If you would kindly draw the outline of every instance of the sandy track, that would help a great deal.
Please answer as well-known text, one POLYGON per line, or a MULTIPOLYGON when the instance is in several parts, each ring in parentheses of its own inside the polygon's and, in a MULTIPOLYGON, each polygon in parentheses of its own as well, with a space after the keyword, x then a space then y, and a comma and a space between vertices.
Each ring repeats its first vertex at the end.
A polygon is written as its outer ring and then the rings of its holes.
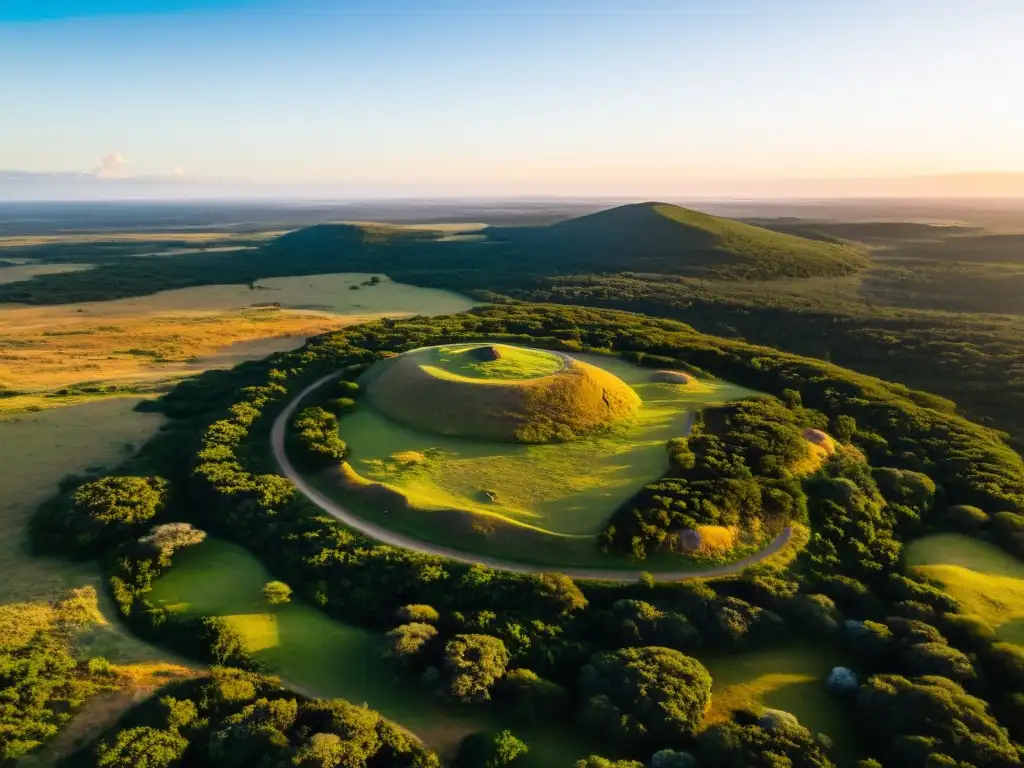
MULTIPOLYGON (((280 472, 292 482, 300 492, 322 510, 351 528, 379 542, 468 564, 481 564, 495 569, 518 573, 537 574, 556 570, 575 579, 623 581, 631 582, 640 580, 642 571, 564 567, 556 568, 520 563, 474 554, 424 542, 375 524, 356 515, 319 492, 303 479, 290 461, 285 450, 285 437, 287 426, 301 401, 312 392, 327 382, 337 378, 340 372, 335 372, 319 379, 307 387, 293 399, 275 420, 271 433, 271 448, 280 472)), ((793 531, 788 525, 766 548, 737 562, 711 569, 653 573, 661 581, 674 581, 717 578, 732 575, 766 559, 780 550, 790 541, 793 531)))

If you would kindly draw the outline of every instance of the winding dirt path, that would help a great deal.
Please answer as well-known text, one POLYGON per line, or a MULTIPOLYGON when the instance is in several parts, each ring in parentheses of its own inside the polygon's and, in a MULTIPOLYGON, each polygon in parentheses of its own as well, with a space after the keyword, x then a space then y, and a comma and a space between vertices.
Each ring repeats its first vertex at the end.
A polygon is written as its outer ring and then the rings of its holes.
MULTIPOLYGON (((468 564, 480 564, 499 570, 528 574, 537 574, 556 570, 575 579, 636 582, 640 580, 641 571, 569 567, 557 568, 513 562, 457 550, 425 542, 375 524, 356 515, 318 491, 303 479, 290 461, 285 450, 286 429, 301 401, 320 386, 338 377, 340 372, 335 372, 319 379, 307 387, 293 399, 275 420, 271 433, 271 448, 280 472, 292 482, 300 492, 322 510, 351 528, 379 542, 468 564)), ((793 532, 788 525, 766 548, 734 563, 709 569, 653 573, 661 581, 675 581, 717 578, 732 575, 764 560, 779 551, 789 543, 793 532)))

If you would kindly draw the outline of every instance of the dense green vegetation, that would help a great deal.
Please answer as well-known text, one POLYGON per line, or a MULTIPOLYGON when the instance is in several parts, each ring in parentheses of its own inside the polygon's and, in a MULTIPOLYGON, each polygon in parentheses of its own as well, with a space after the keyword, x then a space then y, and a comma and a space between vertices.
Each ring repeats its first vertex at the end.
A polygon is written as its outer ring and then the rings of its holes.
MULTIPOLYGON (((392 632, 383 652, 396 659, 396 667, 439 697, 495 708, 511 719, 544 717, 568 730, 598 713, 620 712, 623 738, 608 730, 585 765, 673 765, 762 765, 826 766, 871 755, 887 766, 1018 765, 1024 664, 963 615, 955 600, 905 569, 903 544, 945 524, 949 506, 970 505, 1013 526, 1024 509, 1024 464, 995 431, 965 421, 948 402, 825 363, 702 334, 678 323, 622 313, 545 305, 503 304, 459 316, 361 325, 314 340, 303 349, 184 383, 157 404, 172 423, 118 474, 122 477, 165 477, 171 486, 167 506, 145 525, 185 522, 241 544, 259 556, 296 596, 341 619, 392 632), (801 486, 813 535, 804 553, 793 563, 753 569, 736 578, 710 583, 575 584, 563 577, 518 575, 434 558, 368 541, 321 514, 272 471, 267 434, 275 416, 296 393, 330 371, 360 368, 386 354, 436 343, 480 338, 560 349, 604 351, 657 367, 684 367, 745 385, 774 397, 706 419, 709 458, 717 452, 752 469, 759 492, 774 504, 783 458, 795 457, 794 431, 806 424, 825 426, 848 445, 801 486), (828 689, 847 704, 863 755, 841 755, 786 713, 740 712, 731 721, 700 731, 706 699, 700 656, 705 649, 744 651, 811 634, 847 650, 852 664, 828 689), (648 685, 672 708, 651 711, 636 692, 648 685), (729 422, 750 424, 749 437, 725 439, 729 422), (692 678, 692 686, 676 687, 677 673, 692 678)), ((179 618, 148 599, 152 580, 174 563, 138 545, 137 531, 125 529, 106 565, 111 589, 129 626, 193 656, 244 667, 255 663, 227 627, 208 620, 179 618)), ((515 753, 523 761, 513 731, 478 750, 485 762, 515 753)), ((687 491, 705 509, 727 509, 720 488, 687 491)), ((130 730, 124 726, 109 737, 114 745, 130 730)), ((302 746, 285 728, 288 749, 302 746)), ((677 444, 677 466, 690 464, 677 444)))
POLYGON ((525 254, 535 263, 546 259, 563 271, 587 273, 618 271, 627 260, 633 271, 672 274, 705 275, 730 279, 801 277, 850 274, 867 265, 864 253, 854 246, 809 240, 667 204, 642 203, 624 206, 544 227, 500 228, 487 230, 490 238, 525 254))
POLYGON ((440 764, 436 755, 373 711, 342 700, 312 700, 285 689, 272 679, 232 669, 214 669, 209 676, 171 686, 135 709, 93 745, 61 763, 69 768, 166 768, 177 765, 249 768, 296 765, 305 768, 335 768, 339 766, 369 766, 373 768, 435 768, 440 764))
POLYGON ((52 619, 33 627, 9 624, 5 615, 0 634, 0 764, 6 768, 56 734, 60 726, 66 723, 87 697, 111 687, 106 660, 79 661, 75 658, 73 645, 74 633, 90 621, 87 604, 80 595, 73 594, 55 604, 52 619))
POLYGON ((788 523, 806 521, 806 498, 800 483, 798 467, 809 459, 810 449, 801 428, 828 427, 826 417, 798 406, 799 395, 794 391, 791 397, 798 410, 794 411, 775 398, 762 398, 734 403, 703 415, 688 437, 681 437, 669 443, 670 471, 666 477, 646 487, 629 505, 623 506, 604 533, 605 546, 631 552, 635 559, 643 560, 648 551, 679 548, 671 534, 696 529, 701 525, 738 526, 746 531, 766 529, 776 534, 788 523))
MULTIPOLYGON (((573 357, 610 373, 633 389, 643 402, 632 422, 583 440, 542 444, 482 441, 424 433, 400 425, 382 415, 365 400, 341 416, 340 433, 353 450, 346 459, 351 470, 304 474, 321 492, 356 513, 418 539, 473 552, 557 567, 590 563, 608 567, 609 557, 598 552, 592 543, 617 508, 647 484, 663 476, 670 463, 665 443, 688 433, 694 412, 755 394, 744 387, 705 377, 681 387, 652 382, 652 371, 612 355, 577 355, 573 357), (387 485, 404 496, 408 502, 389 496, 385 505, 373 486, 363 485, 359 478, 387 485)), ((287 453, 296 464, 302 458, 299 449, 287 453)), ((331 401, 330 384, 324 384, 322 398, 331 401)), ((455 410, 465 403, 456 399, 450 403, 455 410)), ((414 398, 411 405, 433 402, 414 398)), ((309 403, 322 397, 318 388, 309 403)), ((623 557, 622 566, 633 568, 623 557)))

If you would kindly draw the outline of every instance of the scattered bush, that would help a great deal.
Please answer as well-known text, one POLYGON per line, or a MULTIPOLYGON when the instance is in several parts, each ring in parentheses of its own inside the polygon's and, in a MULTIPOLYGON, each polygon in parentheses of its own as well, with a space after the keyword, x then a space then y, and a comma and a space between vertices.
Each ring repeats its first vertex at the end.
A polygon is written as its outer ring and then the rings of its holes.
POLYGON ((399 660, 404 664, 411 664, 424 649, 438 634, 438 630, 432 625, 420 623, 410 623, 398 627, 387 633, 386 638, 387 642, 385 656, 399 660))
POLYGON ((159 564, 165 567, 170 565, 171 559, 176 552, 183 548, 196 545, 205 540, 206 532, 194 528, 191 524, 178 522, 160 525, 153 528, 150 533, 139 539, 139 543, 145 548, 151 549, 157 557, 159 564))
POLYGON ((292 589, 286 584, 280 581, 269 581, 264 586, 262 590, 263 597, 270 605, 282 605, 291 602, 292 589))
POLYGON ((404 623, 419 623, 434 624, 439 621, 440 615, 437 610, 428 605, 408 605, 399 609, 397 613, 397 618, 404 623))
POLYGON ((495 637, 479 634, 462 634, 454 637, 445 647, 445 667, 449 675, 449 693, 456 701, 468 703, 490 700, 490 690, 504 674, 509 660, 509 654, 503 642, 495 637))
POLYGON ((522 759, 529 751, 528 745, 507 730, 494 734, 481 733, 469 736, 462 743, 458 754, 453 764, 453 768, 499 768, 520 764, 522 759))
POLYGON ((334 465, 343 460, 348 452, 347 446, 338 433, 338 416, 320 407, 311 407, 301 411, 293 422, 291 433, 297 442, 301 459, 309 468, 316 469, 334 465))

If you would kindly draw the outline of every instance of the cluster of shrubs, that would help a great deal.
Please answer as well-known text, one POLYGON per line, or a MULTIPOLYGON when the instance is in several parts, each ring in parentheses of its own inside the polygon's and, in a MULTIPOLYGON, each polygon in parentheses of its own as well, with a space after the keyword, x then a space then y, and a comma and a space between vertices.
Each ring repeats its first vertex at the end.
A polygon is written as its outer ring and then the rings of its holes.
MULTIPOLYGON (((886 764, 916 768, 970 761, 975 754, 958 734, 967 723, 994 745, 995 754, 1009 766, 1008 733, 1018 739, 1024 668, 959 612, 944 592, 903 575, 902 542, 963 513, 945 513, 953 505, 973 505, 995 514, 982 527, 1019 512, 1024 495, 1024 463, 990 431, 915 402, 913 394, 830 366, 700 335, 682 325, 622 314, 550 306, 506 305, 446 318, 385 322, 346 329, 264 364, 219 375, 234 386, 209 384, 210 396, 234 402, 220 420, 172 395, 165 404, 195 448, 158 473, 174 481, 173 516, 249 547, 300 595, 336 617, 391 631, 387 652, 429 689, 452 701, 495 706, 523 720, 569 720, 592 731, 594 744, 641 759, 645 765, 784 765, 830 766, 828 742, 785 720, 762 721, 760 712, 693 734, 703 718, 705 673, 691 655, 702 647, 741 652, 807 633, 849 644, 856 656, 857 702, 879 735, 863 739, 886 764), (270 425, 292 395, 333 369, 355 369, 383 355, 433 343, 484 338, 564 349, 595 349, 685 361, 734 381, 778 395, 783 401, 760 400, 750 408, 793 413, 778 430, 751 428, 749 438, 736 436, 725 455, 740 452, 761 473, 763 493, 788 481, 772 467, 804 421, 826 419, 831 433, 860 447, 840 454, 801 488, 814 535, 792 569, 759 568, 713 584, 576 584, 562 575, 518 575, 444 560, 368 541, 317 510, 271 470, 267 457, 270 425), (900 627, 899 620, 921 622, 949 640, 944 646, 927 630, 913 629, 912 636, 933 639, 912 643, 896 640, 877 656, 858 650, 846 622, 900 627), (679 707, 671 717, 645 709, 659 694, 679 707), (892 705, 916 712, 886 721, 883 712, 892 705), (989 672, 997 659, 1016 674, 989 672), (660 692, 655 697, 638 697, 638 689, 660 692), (785 390, 799 390, 802 403, 785 390)), ((145 600, 150 584, 167 563, 125 530, 118 557, 108 563, 113 593, 133 626, 199 657, 239 666, 251 663, 226 627, 211 628, 209 619, 187 628, 145 600)), ((478 752, 492 765, 500 752, 524 759, 513 741, 498 734, 478 752)), ((595 755, 584 766, 617 765, 595 755)))
POLYGON ((261 675, 216 667, 208 675, 174 685, 138 707, 92 745, 65 762, 68 768, 166 768, 177 765, 225 768, 252 768, 258 766, 300 766, 304 768, 336 768, 340 766, 380 766, 390 768, 440 768, 438 757, 418 741, 371 710, 340 700, 308 699, 261 675))
POLYGON ((125 538, 141 533, 165 507, 170 485, 163 477, 114 476, 100 478, 66 489, 62 494, 43 505, 33 518, 30 533, 35 549, 41 553, 59 552, 65 554, 84 557, 100 555, 125 538))
POLYGON ((696 421, 689 436, 675 439, 668 444, 670 465, 667 476, 647 486, 614 516, 601 538, 605 547, 630 552, 635 559, 643 560, 649 552, 665 548, 673 531, 695 529, 701 525, 737 526, 747 531, 755 528, 778 533, 786 523, 803 521, 806 516, 806 500, 795 468, 809 457, 809 447, 802 434, 805 428, 828 426, 823 415, 801 409, 799 414, 774 397, 761 397, 729 404, 696 421))
POLYGON ((335 465, 346 457, 348 450, 346 443, 340 436, 338 416, 351 411, 355 406, 355 398, 359 393, 359 385, 354 381, 342 380, 323 388, 313 396, 324 403, 305 408, 293 419, 289 436, 290 441, 297 449, 296 456, 307 468, 314 470, 335 465))

